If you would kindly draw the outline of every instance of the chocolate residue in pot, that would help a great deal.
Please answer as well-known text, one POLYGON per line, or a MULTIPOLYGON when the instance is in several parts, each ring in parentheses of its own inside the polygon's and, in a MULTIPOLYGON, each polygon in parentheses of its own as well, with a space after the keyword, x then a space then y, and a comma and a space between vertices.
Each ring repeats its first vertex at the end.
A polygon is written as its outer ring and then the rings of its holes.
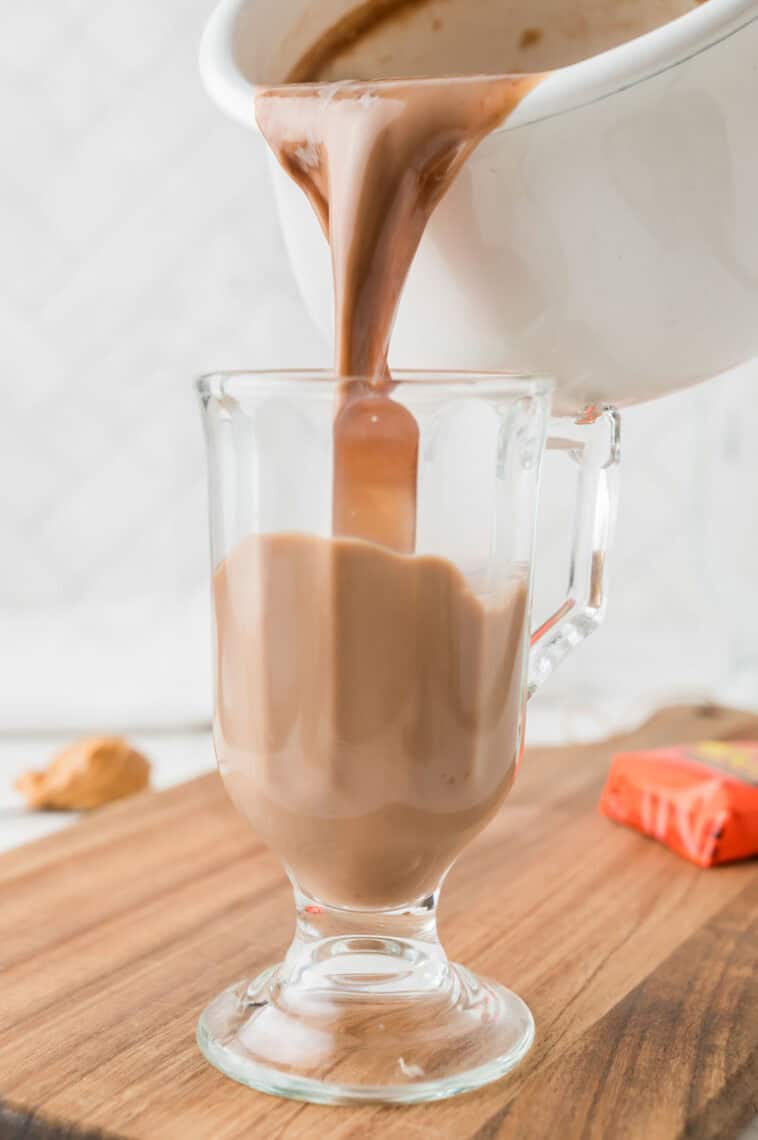
POLYGON ((519 39, 519 46, 523 51, 540 43, 544 37, 544 33, 542 29, 533 27, 523 29, 519 39))
POLYGON ((342 54, 357 42, 373 34, 383 25, 391 21, 399 22, 420 8, 432 7, 434 0, 368 0, 349 12, 326 32, 318 40, 291 71, 286 80, 288 84, 310 82, 322 69, 325 63, 342 54))

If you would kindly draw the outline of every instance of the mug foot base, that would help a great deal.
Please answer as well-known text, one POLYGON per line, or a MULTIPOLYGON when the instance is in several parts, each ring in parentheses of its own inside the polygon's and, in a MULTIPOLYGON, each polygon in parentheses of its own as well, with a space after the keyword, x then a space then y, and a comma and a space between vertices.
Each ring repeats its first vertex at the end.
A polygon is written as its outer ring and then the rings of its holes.
POLYGON ((321 944, 310 968, 294 971, 287 961, 254 979, 231 986, 208 1005, 198 1022, 197 1042, 208 1061, 227 1076, 251 1088, 287 1098, 317 1103, 414 1103, 448 1098, 481 1087, 505 1075, 524 1058, 534 1039, 534 1021, 526 1004, 512 992, 436 955, 426 956, 416 943, 376 938, 363 947, 352 938, 350 947, 321 944))

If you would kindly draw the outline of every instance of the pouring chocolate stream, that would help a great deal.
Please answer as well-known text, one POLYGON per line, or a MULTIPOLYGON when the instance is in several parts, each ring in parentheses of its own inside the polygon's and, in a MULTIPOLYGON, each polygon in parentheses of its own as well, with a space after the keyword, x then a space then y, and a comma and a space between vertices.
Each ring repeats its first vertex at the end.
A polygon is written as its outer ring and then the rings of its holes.
POLYGON ((338 376, 370 378, 368 383, 344 384, 335 414, 334 439, 333 534, 370 540, 407 554, 415 548, 418 427, 411 413, 391 397, 392 384, 387 363, 390 336, 405 281, 429 218, 474 149, 498 126, 542 77, 536 75, 280 86, 261 91, 256 98, 256 117, 262 132, 283 167, 309 198, 331 248, 335 308, 335 370, 338 376))

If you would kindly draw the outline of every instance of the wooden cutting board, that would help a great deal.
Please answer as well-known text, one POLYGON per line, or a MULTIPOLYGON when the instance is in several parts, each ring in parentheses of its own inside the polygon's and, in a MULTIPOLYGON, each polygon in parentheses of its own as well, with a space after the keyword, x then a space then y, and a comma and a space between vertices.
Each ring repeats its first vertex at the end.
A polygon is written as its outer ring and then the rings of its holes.
POLYGON ((482 1091, 437 1105, 409 1108, 322 1108, 265 1097, 234 1084, 203 1062, 194 1042, 195 1020, 207 1000, 224 986, 273 962, 285 947, 293 925, 290 894, 279 866, 228 804, 216 774, 113 807, 63 833, 0 857, 0 1098, 0 1136, 74 1136, 89 1128, 136 1140, 224 1140, 380 1137, 384 1140, 424 1138, 658 1140, 687 1136, 727 1140, 758 1112, 758 862, 702 872, 650 841, 599 818, 595 808, 611 752, 620 745, 669 743, 700 738, 758 738, 758 718, 708 708, 667 710, 631 736, 596 746, 528 751, 516 789, 498 818, 461 859, 443 893, 441 933, 452 956, 516 988, 535 1012, 538 1041, 517 1073, 482 1091))

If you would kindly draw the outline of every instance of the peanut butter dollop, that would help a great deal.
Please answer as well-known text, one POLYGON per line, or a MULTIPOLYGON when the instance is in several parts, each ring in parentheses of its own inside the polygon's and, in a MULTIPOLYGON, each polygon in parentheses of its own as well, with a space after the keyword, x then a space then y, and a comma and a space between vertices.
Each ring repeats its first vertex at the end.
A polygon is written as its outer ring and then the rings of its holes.
POLYGON ((150 762, 121 737, 95 737, 80 740, 57 754, 45 770, 25 772, 16 782, 15 787, 25 798, 29 806, 36 809, 86 811, 144 790, 149 784, 150 762))

